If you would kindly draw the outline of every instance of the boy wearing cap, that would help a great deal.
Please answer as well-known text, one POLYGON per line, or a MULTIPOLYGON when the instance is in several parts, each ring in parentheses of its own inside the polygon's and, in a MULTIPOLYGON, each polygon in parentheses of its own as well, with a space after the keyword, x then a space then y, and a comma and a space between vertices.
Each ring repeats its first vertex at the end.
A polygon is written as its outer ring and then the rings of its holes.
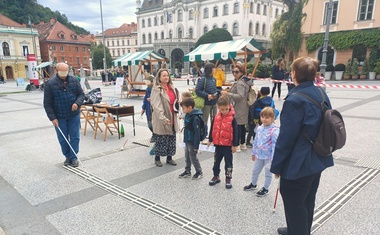
POLYGON ((154 76, 152 75, 148 75, 150 76, 146 77, 145 82, 147 86, 145 93, 145 96, 144 96, 142 108, 141 115, 146 114, 148 127, 152 133, 152 138, 151 136, 150 142, 154 142, 154 137, 152 125, 151 106, 150 101, 150 97, 153 85, 154 76))
POLYGON ((249 111, 249 132, 247 138, 247 147, 252 147, 252 145, 250 142, 252 137, 253 140, 255 137, 255 131, 254 131, 257 124, 261 125, 260 117, 260 113, 263 108, 268 106, 274 108, 275 108, 273 100, 271 96, 267 96, 270 94, 270 88, 268 87, 261 87, 259 97, 260 98, 256 100, 254 104, 250 106, 249 111))

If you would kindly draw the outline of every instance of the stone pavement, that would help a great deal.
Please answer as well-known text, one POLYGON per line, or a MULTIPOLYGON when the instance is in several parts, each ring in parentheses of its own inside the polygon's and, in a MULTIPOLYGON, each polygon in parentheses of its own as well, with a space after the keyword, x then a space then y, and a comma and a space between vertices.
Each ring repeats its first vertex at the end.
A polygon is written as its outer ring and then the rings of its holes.
MULTIPOLYGON (((249 151, 234 154, 233 189, 226 190, 223 182, 213 187, 207 185, 212 176, 212 152, 201 152, 199 156, 205 177, 199 180, 177 179, 184 168, 184 151, 178 147, 175 157, 178 166, 165 165, 160 168, 155 167, 149 148, 132 142, 146 142, 150 136, 145 117, 140 117, 142 97, 122 99, 114 86, 102 86, 99 80, 90 80, 92 88, 101 87, 104 99, 115 98, 115 103, 135 105, 136 136, 132 136, 132 117, 121 118, 126 132, 126 137, 118 139, 116 135, 108 135, 106 143, 101 136, 94 140, 92 129, 88 130, 85 137, 82 130, 79 156, 82 164, 77 168, 65 167, 55 132, 44 111, 42 104, 43 91, 25 92, 12 81, 0 85, 1 120, 0 137, 0 226, 7 235, 32 234, 40 235, 61 234, 230 234, 277 234, 275 228, 286 225, 281 197, 274 213, 273 204, 278 180, 273 180, 268 196, 261 198, 255 196, 253 192, 246 192, 242 190, 251 178, 252 163, 249 151), (127 139, 125 151, 120 150, 127 139)), ((380 213, 378 199, 380 188, 380 167, 378 139, 380 135, 380 90, 328 88, 328 93, 334 107, 342 112, 347 128, 347 145, 334 154, 335 165, 323 173, 317 197, 313 231, 314 235, 337 234, 376 234, 380 232, 378 220, 380 213)), ((379 81, 330 81, 334 84, 380 85, 379 81)), ((181 92, 191 87, 186 85, 186 81, 174 81, 181 92)), ((256 81, 257 86, 271 86, 269 81, 256 81)), ((280 111, 283 102, 275 99, 276 106, 280 111)), ((259 186, 264 182, 261 175, 259 186)), ((177 141, 183 137, 179 133, 177 141)), ((282 93, 286 94, 284 85, 282 93)))

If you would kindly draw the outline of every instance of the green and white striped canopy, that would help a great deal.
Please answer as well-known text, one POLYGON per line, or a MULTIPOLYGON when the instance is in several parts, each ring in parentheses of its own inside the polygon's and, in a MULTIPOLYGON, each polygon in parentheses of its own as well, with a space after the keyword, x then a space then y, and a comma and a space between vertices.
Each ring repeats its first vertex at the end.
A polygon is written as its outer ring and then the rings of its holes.
POLYGON ((128 53, 112 61, 113 66, 118 66, 135 65, 139 65, 140 62, 153 62, 164 61, 168 61, 168 59, 157 53, 152 50, 148 51, 143 51, 131 53, 128 53))
POLYGON ((265 53, 266 49, 259 43, 255 39, 251 38, 247 38, 245 39, 241 39, 221 42, 205 44, 200 45, 195 49, 183 57, 185 62, 191 61, 191 62, 195 61, 218 60, 222 59, 223 60, 231 59, 237 57, 238 54, 245 52, 245 46, 247 52, 261 52, 265 53))

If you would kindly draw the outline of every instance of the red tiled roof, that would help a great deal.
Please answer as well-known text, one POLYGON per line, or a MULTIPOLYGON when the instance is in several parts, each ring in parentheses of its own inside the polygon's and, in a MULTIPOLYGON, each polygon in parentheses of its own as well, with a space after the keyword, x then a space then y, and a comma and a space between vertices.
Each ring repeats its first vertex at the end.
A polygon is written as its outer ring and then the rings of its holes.
POLYGON ((141 6, 141 10, 144 10, 152 8, 161 7, 163 4, 163 0, 144 0, 144 1, 141 6))
POLYGON ((25 25, 20 24, 7 17, 0 13, 0 25, 8 26, 19 27, 24 27, 25 29, 25 25))
POLYGON ((124 36, 129 35, 133 33, 137 33, 137 24, 133 22, 131 24, 127 24, 127 23, 122 24, 119 28, 112 28, 105 30, 105 35, 106 37, 117 36, 124 36))

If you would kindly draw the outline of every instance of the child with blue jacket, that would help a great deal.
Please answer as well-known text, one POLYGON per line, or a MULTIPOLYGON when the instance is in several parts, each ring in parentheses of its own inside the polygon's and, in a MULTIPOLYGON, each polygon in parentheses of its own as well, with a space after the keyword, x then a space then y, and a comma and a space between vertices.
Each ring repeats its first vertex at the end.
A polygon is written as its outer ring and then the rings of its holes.
POLYGON ((257 185, 258 177, 263 168, 265 169, 265 178, 264 187, 260 188, 262 189, 255 194, 259 197, 267 195, 269 191, 268 190, 271 183, 272 178, 272 174, 270 171, 271 164, 273 157, 275 147, 279 132, 279 128, 274 124, 275 112, 273 108, 269 107, 265 107, 260 113, 260 117, 262 124, 258 127, 256 135, 254 139, 254 144, 252 150, 252 161, 254 161, 254 166, 252 172, 252 179, 250 184, 244 187, 244 191, 251 191, 257 189, 257 185))
POLYGON ((203 177, 202 169, 199 161, 197 157, 198 148, 200 143, 201 131, 201 122, 203 121, 202 116, 202 111, 193 107, 195 107, 195 103, 193 98, 184 98, 180 104, 184 113, 186 114, 184 120, 184 132, 185 154, 185 161, 186 165, 185 167, 185 171, 179 175, 179 178, 187 178, 191 177, 191 163, 194 167, 196 172, 192 177, 193 181, 199 179, 203 177))

